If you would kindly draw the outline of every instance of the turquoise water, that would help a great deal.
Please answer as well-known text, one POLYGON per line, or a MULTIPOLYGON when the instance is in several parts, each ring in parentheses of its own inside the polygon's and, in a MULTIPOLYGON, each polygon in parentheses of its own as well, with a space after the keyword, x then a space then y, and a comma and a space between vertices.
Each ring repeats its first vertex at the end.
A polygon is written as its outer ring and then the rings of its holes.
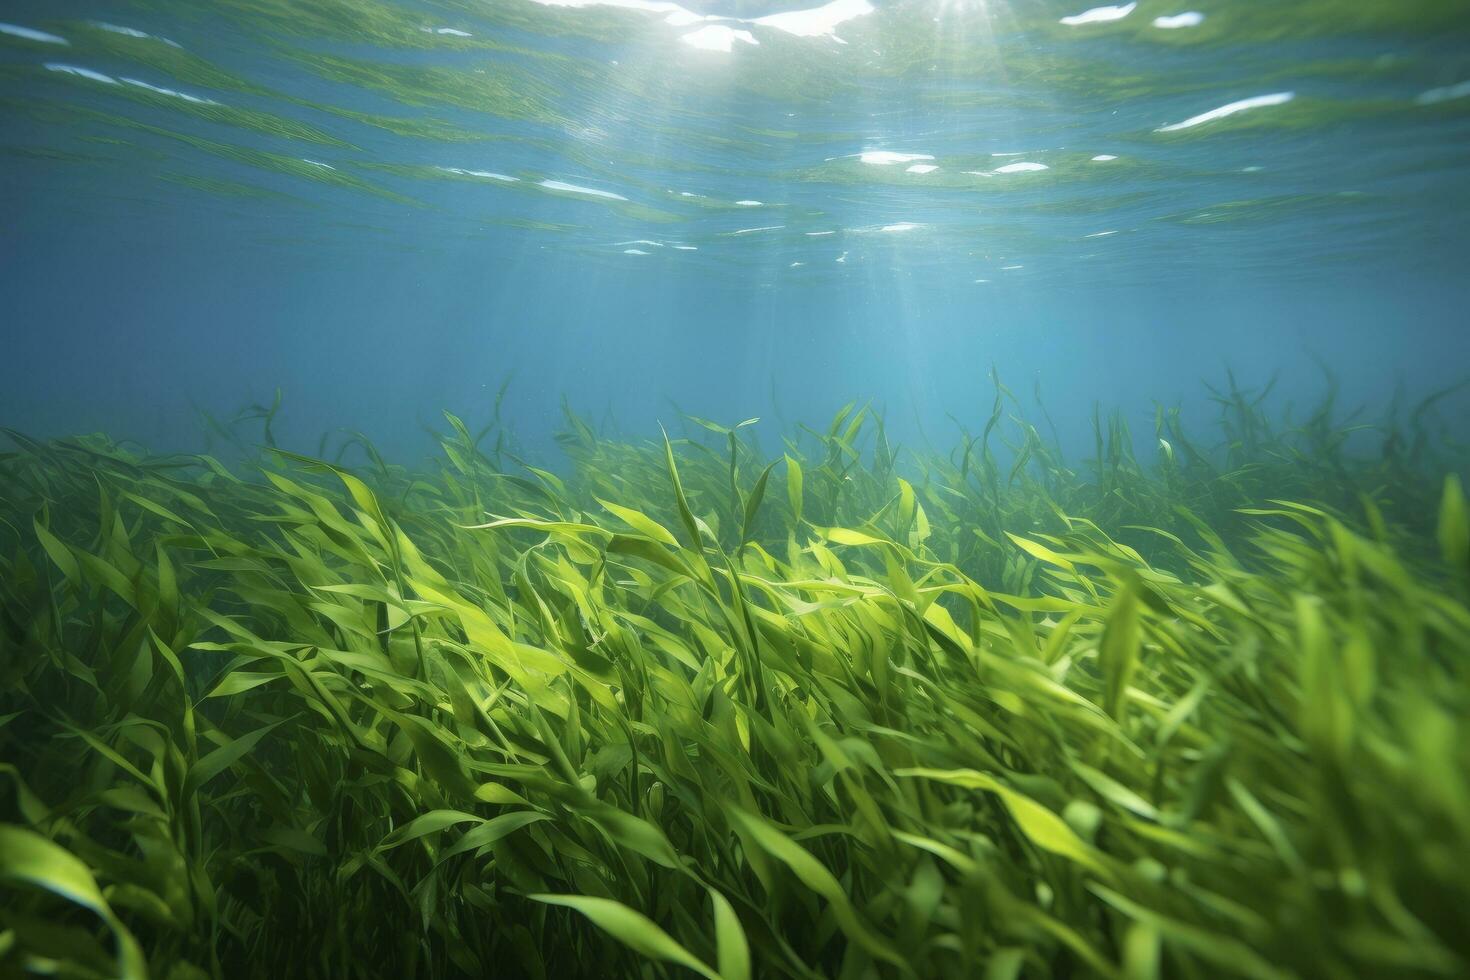
POLYGON ((198 441, 197 407, 225 417, 282 389, 281 429, 308 444, 330 427, 346 425, 413 452, 441 407, 479 418, 509 375, 506 408, 533 443, 556 427, 562 402, 644 433, 677 410, 728 421, 777 411, 794 421, 825 418, 847 400, 874 401, 911 433, 983 410, 984 377, 993 364, 1018 388, 1041 386, 1070 434, 1095 402, 1147 415, 1154 400, 1206 409, 1198 382, 1229 365, 1258 385, 1277 370, 1300 402, 1320 393, 1325 365, 1354 400, 1383 405, 1396 384, 1418 394, 1455 381, 1467 355, 1464 212, 1470 200, 1470 5, 1455 0, 1136 3, 839 0, 816 8, 748 0, 680 4, 655 0, 76 2, 9 2, 0 18, 0 147, 7 349, 0 371, 0 415, 23 430, 49 434, 103 429, 169 447, 198 441))

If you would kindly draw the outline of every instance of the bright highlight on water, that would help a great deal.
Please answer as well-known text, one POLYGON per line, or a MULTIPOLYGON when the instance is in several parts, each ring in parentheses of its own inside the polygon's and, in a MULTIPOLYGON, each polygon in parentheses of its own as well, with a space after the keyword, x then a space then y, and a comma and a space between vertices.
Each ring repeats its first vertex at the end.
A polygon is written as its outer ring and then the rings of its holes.
POLYGON ((1470 276, 1470 6, 1463 0, 1105 3, 1047 0, 8 0, 0 30, 0 976, 87 978, 532 978, 934 980, 1451 978, 1470 975, 1465 855, 1470 854, 1470 276))

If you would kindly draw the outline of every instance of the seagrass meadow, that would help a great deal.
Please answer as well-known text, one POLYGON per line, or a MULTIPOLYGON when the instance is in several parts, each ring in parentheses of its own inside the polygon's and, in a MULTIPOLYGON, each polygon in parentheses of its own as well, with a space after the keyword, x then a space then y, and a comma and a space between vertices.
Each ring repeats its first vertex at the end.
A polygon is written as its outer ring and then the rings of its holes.
POLYGON ((1349 423, 1328 402, 1302 422, 1271 417, 1231 380, 1218 420, 1195 430, 1161 407, 1150 435, 1099 415, 1093 458, 1069 463, 997 380, 992 414, 947 451, 890 445, 880 415, 849 405, 821 430, 687 420, 662 440, 620 440, 568 413, 556 472, 524 464, 498 421, 476 434, 450 414, 436 461, 409 470, 383 460, 363 436, 331 440, 312 458, 274 448, 269 421, 214 455, 156 456, 98 435, 38 442, 12 431, 0 469, 0 970, 63 977, 280 977, 1131 978, 1454 977, 1468 969, 1466 853, 1470 853, 1469 527, 1459 448, 1435 422, 1434 400, 1396 419, 1349 423))

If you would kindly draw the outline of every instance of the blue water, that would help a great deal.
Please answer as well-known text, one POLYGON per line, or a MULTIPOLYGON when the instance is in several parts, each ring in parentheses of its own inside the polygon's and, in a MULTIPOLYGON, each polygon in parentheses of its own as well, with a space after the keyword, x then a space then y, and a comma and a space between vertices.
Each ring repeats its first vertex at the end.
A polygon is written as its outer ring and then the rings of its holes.
POLYGON ((989 411, 991 365, 1017 393, 1040 391, 1067 444, 1081 446, 1094 403, 1121 409, 1142 431, 1160 401, 1206 423, 1214 413, 1199 380, 1219 380, 1226 366, 1255 386, 1280 373, 1273 399, 1307 405, 1334 374, 1345 404, 1381 410, 1398 386, 1411 398, 1463 379, 1469 363, 1470 3, 1206 0, 1088 7, 1087 0, 845 0, 783 20, 800 2, 283 0, 7 2, 0 11, 0 423, 41 436, 100 430, 163 450, 201 444, 200 409, 223 419, 283 392, 277 437, 305 451, 338 426, 364 431, 400 457, 425 453, 442 408, 483 420, 508 376, 504 414, 525 443, 550 455, 562 405, 643 436, 685 412, 729 423, 756 415, 819 424, 850 400, 883 406, 898 439, 949 438, 989 411))

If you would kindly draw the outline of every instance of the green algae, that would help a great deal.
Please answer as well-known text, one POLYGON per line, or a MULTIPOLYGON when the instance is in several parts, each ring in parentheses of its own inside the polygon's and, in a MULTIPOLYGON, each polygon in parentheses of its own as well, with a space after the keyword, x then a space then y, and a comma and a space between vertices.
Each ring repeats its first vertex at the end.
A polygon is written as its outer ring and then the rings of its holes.
POLYGON ((1470 764, 1465 739, 1470 533, 1454 448, 1432 425, 1433 405, 1368 426, 1341 420, 1330 400, 1296 424, 1272 418, 1231 378, 1214 435, 1191 432, 1161 405, 1147 454, 1118 416, 1096 418, 1093 459, 1070 463, 997 379, 990 418, 946 455, 892 446, 880 415, 849 405, 824 429, 792 429, 771 457, 769 423, 696 420, 653 444, 604 438, 569 414, 560 473, 526 465, 498 416, 477 433, 450 414, 438 461, 411 470, 385 461, 359 433, 311 458, 270 448, 279 400, 218 426, 227 456, 155 456, 99 436, 38 442, 12 432, 0 478, 0 964, 66 976, 922 976, 1455 976, 1470 954, 1457 918, 1468 895, 1454 857, 1470 847, 1470 764), (265 423, 267 447, 250 451, 238 427, 265 423))

